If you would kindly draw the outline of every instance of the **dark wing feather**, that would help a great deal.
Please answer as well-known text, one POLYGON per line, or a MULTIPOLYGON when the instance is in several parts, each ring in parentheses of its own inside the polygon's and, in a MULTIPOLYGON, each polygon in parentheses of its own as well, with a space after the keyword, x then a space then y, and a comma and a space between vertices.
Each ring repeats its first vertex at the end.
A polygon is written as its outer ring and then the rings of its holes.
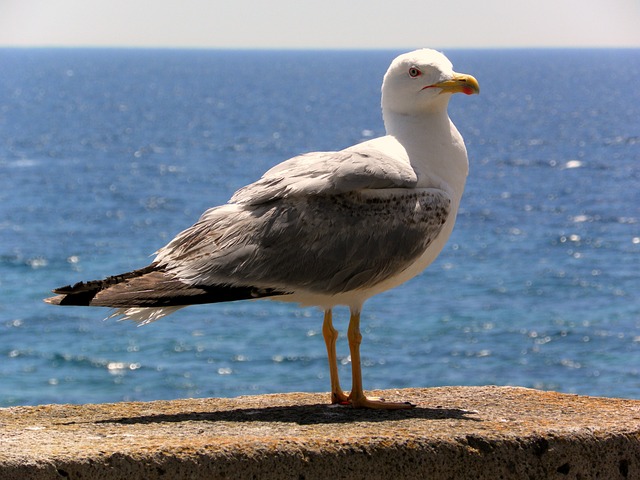
POLYGON ((153 264, 145 268, 99 280, 78 283, 74 285, 57 288, 53 292, 59 295, 45 299, 47 303, 58 305, 101 306, 116 308, 180 306, 260 298, 284 294, 270 289, 259 289, 251 287, 219 285, 198 286, 185 284, 153 264))

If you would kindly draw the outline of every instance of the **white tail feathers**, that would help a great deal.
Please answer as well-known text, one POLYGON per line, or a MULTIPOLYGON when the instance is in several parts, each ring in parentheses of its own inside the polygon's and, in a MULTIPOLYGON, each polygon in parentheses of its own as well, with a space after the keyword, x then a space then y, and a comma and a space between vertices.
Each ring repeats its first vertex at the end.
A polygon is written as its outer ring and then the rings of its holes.
POLYGON ((107 319, 115 318, 119 321, 123 321, 126 320, 136 322, 138 326, 142 326, 151 323, 177 311, 178 310, 185 307, 183 306, 168 306, 166 307, 142 307, 120 308, 115 310, 107 319))

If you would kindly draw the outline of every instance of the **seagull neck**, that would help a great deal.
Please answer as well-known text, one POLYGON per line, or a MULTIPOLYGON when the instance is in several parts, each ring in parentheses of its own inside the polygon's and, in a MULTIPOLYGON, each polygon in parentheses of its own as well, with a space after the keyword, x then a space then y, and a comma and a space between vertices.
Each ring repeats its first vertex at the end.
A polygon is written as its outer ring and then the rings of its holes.
POLYGON ((420 115, 414 115, 402 114, 394 112, 384 112, 383 117, 387 133, 394 136, 399 139, 422 138, 426 136, 425 134, 432 131, 440 134, 449 130, 450 120, 446 111, 433 111, 420 115))
POLYGON ((445 111, 434 111, 421 115, 404 115, 393 112, 385 112, 384 119, 387 133, 396 138, 406 151, 411 164, 418 175, 420 184, 432 186, 438 186, 443 183, 461 191, 464 185, 468 171, 468 165, 466 149, 462 138, 445 111))

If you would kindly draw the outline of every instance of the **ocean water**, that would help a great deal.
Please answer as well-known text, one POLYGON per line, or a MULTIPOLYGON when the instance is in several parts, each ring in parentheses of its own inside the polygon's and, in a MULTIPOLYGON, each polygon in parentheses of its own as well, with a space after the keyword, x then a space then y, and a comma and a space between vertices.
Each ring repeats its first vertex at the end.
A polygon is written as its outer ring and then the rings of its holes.
MULTIPOLYGON (((108 309, 56 307, 41 302, 53 287, 123 272, 146 265, 154 251, 196 220, 204 209, 225 202, 236 189, 258 178, 268 167, 303 151, 339 149, 383 133, 378 96, 382 75, 397 52, 109 50, 0 49, 0 406, 145 400, 300 391, 327 391, 330 385, 321 328, 321 311, 273 302, 240 302, 187 308, 147 327, 105 319, 108 309)), ((439 385, 516 385, 592 395, 640 398, 640 88, 640 50, 455 50, 446 52, 458 71, 474 74, 481 84, 481 96, 454 96, 449 113, 466 139, 470 160, 470 175, 454 235, 438 260, 418 278, 368 301, 363 312, 363 371, 365 388, 429 387, 439 385)), ((343 334, 337 344, 343 385, 351 383, 346 335, 348 312, 338 308, 334 322, 343 334)))

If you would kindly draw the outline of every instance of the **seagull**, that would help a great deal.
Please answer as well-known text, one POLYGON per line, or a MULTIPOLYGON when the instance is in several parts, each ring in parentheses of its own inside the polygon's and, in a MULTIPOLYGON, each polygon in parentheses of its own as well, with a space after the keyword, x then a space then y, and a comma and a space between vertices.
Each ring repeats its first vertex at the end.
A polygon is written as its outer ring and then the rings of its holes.
POLYGON ((422 48, 399 56, 393 60, 382 81, 381 104, 386 135, 359 143, 344 150, 306 153, 287 160, 268 170, 259 180, 238 190, 226 204, 206 210, 198 221, 157 251, 153 262, 144 268, 98 280, 82 282, 52 290, 57 295, 44 300, 49 304, 112 307, 114 316, 144 325, 190 305, 252 299, 268 299, 319 307, 324 312, 323 335, 327 349, 331 386, 331 403, 361 408, 398 409, 412 408, 412 404, 367 397, 362 386, 360 315, 366 299, 400 285, 423 271, 440 253, 452 232, 468 172, 468 159, 464 140, 448 116, 447 106, 453 93, 479 94, 479 84, 473 76, 454 72, 451 62, 441 52, 422 48), (339 381, 336 350, 338 334, 332 323, 332 309, 341 304, 351 310, 347 334, 352 367, 352 385, 349 393, 343 392, 339 381))

